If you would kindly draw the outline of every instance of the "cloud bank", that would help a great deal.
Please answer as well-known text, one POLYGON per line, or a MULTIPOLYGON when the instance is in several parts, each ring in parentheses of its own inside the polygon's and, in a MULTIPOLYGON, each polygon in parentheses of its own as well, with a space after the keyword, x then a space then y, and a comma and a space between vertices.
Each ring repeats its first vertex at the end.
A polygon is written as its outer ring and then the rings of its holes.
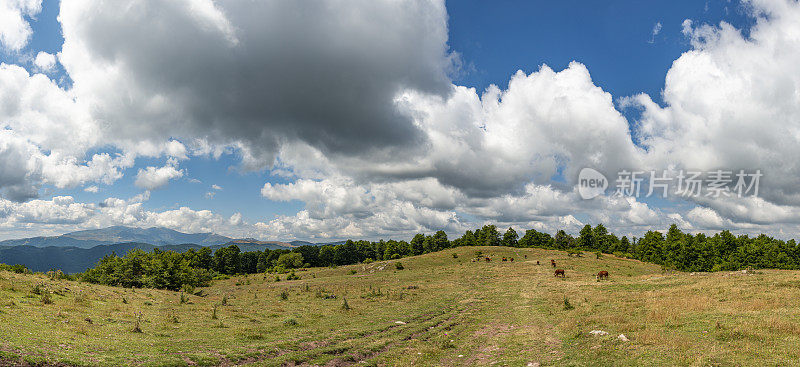
MULTIPOLYGON (((756 22, 747 35, 730 25, 682 24, 691 48, 674 61, 666 76, 661 105, 648 95, 614 96, 593 83, 589 66, 574 61, 561 71, 542 64, 537 71, 513 73, 504 89, 494 85, 482 91, 454 84, 449 77, 459 64, 457 52, 448 46, 447 14, 443 1, 273 1, 254 4, 235 1, 63 1, 59 14, 65 43, 58 55, 38 54, 32 72, 19 65, 0 64, 0 187, 6 228, 37 225, 43 228, 89 227, 114 224, 159 225, 189 231, 199 229, 266 238, 329 238, 394 236, 444 229, 453 234, 485 222, 551 231, 602 222, 624 234, 676 224, 687 230, 733 229, 798 234, 800 219, 800 168, 796 161, 800 143, 800 4, 787 0, 751 0, 746 7, 756 22), (241 157, 242 170, 266 170, 287 182, 265 182, 260 192, 242 193, 268 201, 302 201, 304 208, 295 214, 246 219, 239 213, 228 218, 208 210, 172 209, 159 212, 144 209, 145 200, 108 199, 101 204, 79 203, 66 196, 38 199, 42 187, 98 189, 97 184, 114 185, 140 157, 165 158, 165 165, 138 169, 134 185, 149 192, 185 175, 177 161, 201 157, 217 158, 231 152, 241 157), (764 172, 759 198, 731 199, 698 198, 660 207, 634 199, 606 196, 582 201, 575 188, 578 171, 589 166, 613 178, 619 170, 760 169, 764 172), (64 89, 44 74, 59 64, 73 82, 64 89), (641 110, 641 117, 631 122, 621 113, 627 109, 641 110)), ((1 10, 0 42, 6 50, 22 50, 31 36, 27 18, 41 11, 40 2, 7 2, 1 10)))

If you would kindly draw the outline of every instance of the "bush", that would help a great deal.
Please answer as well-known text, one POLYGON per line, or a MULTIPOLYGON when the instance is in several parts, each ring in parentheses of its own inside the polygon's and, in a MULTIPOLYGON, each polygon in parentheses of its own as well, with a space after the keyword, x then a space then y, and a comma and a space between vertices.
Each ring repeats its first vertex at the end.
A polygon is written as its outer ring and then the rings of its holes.
POLYGON ((563 303, 564 303, 563 309, 566 310, 570 310, 574 309, 574 308, 573 304, 572 306, 568 298, 565 295, 564 299, 563 303))
POLYGON ((288 293, 284 290, 283 289, 279 295, 280 300, 284 300, 282 301, 288 300, 288 293))
POLYGON ((51 297, 50 293, 46 292, 41 295, 41 300, 42 304, 48 305, 53 303, 52 297, 51 297))
POLYGON ((350 274, 348 275, 353 275, 357 274, 357 271, 355 269, 351 269, 348 273, 350 274))
POLYGON ((140 312, 136 314, 136 318, 135 322, 134 327, 131 331, 135 333, 142 333, 141 324, 143 314, 140 312))
POLYGON ((300 277, 296 275, 294 271, 293 271, 287 276, 286 280, 288 281, 293 280, 298 280, 302 279, 300 277))
POLYGON ((346 298, 343 297, 343 300, 342 309, 346 311, 350 310, 351 308, 348 303, 346 299, 346 298))
POLYGON ((395 266, 397 270, 403 270, 404 268, 403 264, 401 262, 397 262, 396 264, 395 262, 395 266))
POLYGON ((457 253, 453 253, 452 256, 455 260, 456 259, 458 258, 458 254, 457 253))
POLYGON ((31 272, 28 268, 21 264, 11 265, 1 264, 0 262, 0 270, 5 271, 13 272, 19 274, 30 274, 31 272))
POLYGON ((292 318, 285 320, 283 324, 285 325, 283 326, 291 327, 296 326, 299 324, 295 319, 292 318))

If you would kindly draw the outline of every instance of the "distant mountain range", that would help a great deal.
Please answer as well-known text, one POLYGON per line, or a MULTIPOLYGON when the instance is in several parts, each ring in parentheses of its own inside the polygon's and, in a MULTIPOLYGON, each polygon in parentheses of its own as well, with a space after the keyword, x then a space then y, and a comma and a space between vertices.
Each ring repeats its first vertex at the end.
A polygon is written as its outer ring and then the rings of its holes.
MULTIPOLYGON (((37 237, 0 241, 0 263, 13 264, 22 264, 34 271, 45 271, 56 269, 69 273, 81 272, 93 266, 104 256, 114 253, 121 256, 133 249, 141 249, 145 251, 151 251, 156 248, 181 252, 194 248, 208 247, 214 250, 236 244, 243 252, 293 248, 305 245, 320 246, 328 243, 315 243, 303 241, 284 242, 280 241, 263 241, 251 238, 235 239, 212 233, 201 233, 189 234, 161 227, 141 228, 118 226, 113 226, 101 229, 77 231, 57 236, 37 237)), ((336 245, 344 241, 329 243, 336 245)))
POLYGON ((118 226, 114 226, 101 229, 77 231, 58 236, 46 237, 37 237, 0 241, 0 247, 17 246, 25 245, 36 247, 49 247, 47 246, 89 248, 95 246, 131 242, 145 243, 158 246, 190 243, 203 246, 212 246, 232 241, 232 238, 211 233, 204 233, 188 234, 161 227, 141 228, 118 226))

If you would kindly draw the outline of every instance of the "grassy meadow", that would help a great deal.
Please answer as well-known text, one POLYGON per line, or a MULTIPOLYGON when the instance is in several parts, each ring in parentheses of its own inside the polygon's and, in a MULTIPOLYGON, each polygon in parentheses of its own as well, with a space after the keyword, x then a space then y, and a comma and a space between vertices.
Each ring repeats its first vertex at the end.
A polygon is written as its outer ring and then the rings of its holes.
POLYGON ((800 365, 800 271, 759 270, 754 272, 664 273, 659 266, 605 255, 597 260, 593 254, 570 258, 565 252, 503 247, 463 247, 404 259, 296 272, 302 279, 276 282, 275 274, 258 274, 215 281, 211 287, 199 289, 203 296, 162 290, 116 288, 48 278, 44 276, 0 272, 0 365, 153 366, 219 365, 278 366, 416 365, 581 366, 631 365, 673 366, 800 365), (564 279, 554 277, 550 259, 567 272, 564 279), (610 280, 598 282, 594 276, 599 270, 609 270, 610 280), (476 250, 493 261, 474 261, 476 250), (591 330, 604 330, 608 335, 590 335, 591 330), (501 257, 513 257, 515 262, 502 262, 501 257))

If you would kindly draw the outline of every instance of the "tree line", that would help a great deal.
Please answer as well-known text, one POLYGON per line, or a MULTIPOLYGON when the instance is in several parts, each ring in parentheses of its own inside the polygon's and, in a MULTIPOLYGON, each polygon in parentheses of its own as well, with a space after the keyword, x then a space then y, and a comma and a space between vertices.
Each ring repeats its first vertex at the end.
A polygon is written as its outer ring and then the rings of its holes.
POLYGON ((317 246, 306 245, 295 248, 242 252, 236 244, 213 251, 209 248, 193 249, 180 253, 156 249, 151 252, 132 250, 121 257, 114 254, 102 258, 97 265, 76 277, 86 282, 127 287, 145 287, 178 290, 184 287, 208 286, 213 279, 230 275, 272 272, 285 273, 299 268, 337 266, 403 258, 463 246, 501 246, 563 250, 578 254, 584 251, 610 254, 657 264, 681 271, 713 271, 757 268, 800 269, 800 249, 794 240, 785 241, 762 235, 751 237, 744 235, 736 236, 727 230, 713 235, 683 233, 673 224, 665 234, 657 231, 649 231, 640 238, 619 237, 607 230, 601 223, 593 227, 586 224, 575 237, 560 229, 554 236, 530 228, 520 237, 512 227, 502 233, 493 225, 486 225, 481 228, 467 231, 460 237, 450 240, 443 230, 432 235, 416 234, 409 242, 392 240, 384 241, 349 240, 341 244, 317 246))

